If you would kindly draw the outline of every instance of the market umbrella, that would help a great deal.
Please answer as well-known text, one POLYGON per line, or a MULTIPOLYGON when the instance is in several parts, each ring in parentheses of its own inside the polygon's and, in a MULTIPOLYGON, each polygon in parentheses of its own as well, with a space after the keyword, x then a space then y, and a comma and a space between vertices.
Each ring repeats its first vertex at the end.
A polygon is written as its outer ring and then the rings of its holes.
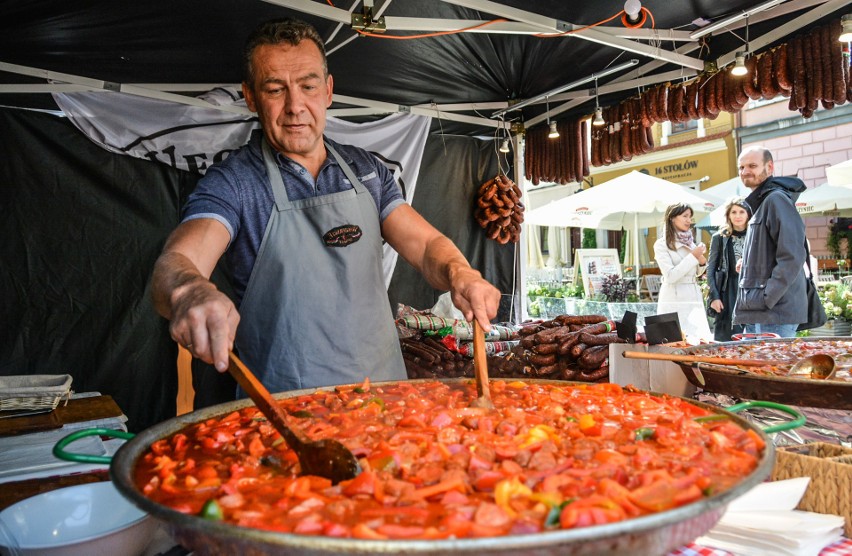
POLYGON ((827 181, 830 186, 841 187, 852 188, 852 159, 851 159, 844 162, 842 162, 826 168, 827 181))
POLYGON ((729 199, 737 196, 745 197, 749 195, 751 190, 744 185, 740 177, 736 176, 718 184, 702 190, 701 194, 717 202, 716 205, 721 205, 729 199))
POLYGON ((712 212, 700 220, 696 218, 696 227, 700 229, 717 228, 724 223, 724 217, 725 205, 729 199, 736 197, 746 197, 750 194, 751 190, 744 185, 738 176, 701 191, 701 194, 710 198, 717 206, 712 212))
POLYGON ((632 231, 633 253, 639 253, 639 229, 662 225, 666 208, 672 204, 682 202, 692 207, 695 218, 701 218, 715 208, 715 203, 700 193, 671 182, 633 171, 586 190, 581 191, 530 211, 525 216, 525 221, 530 224, 545 226, 580 227, 614 230, 626 229, 632 231))
POLYGON ((800 195, 795 204, 796 208, 800 215, 805 216, 816 215, 822 213, 830 212, 839 215, 847 215, 852 214, 852 185, 849 187, 835 186, 826 183, 821 185, 807 190, 800 195))

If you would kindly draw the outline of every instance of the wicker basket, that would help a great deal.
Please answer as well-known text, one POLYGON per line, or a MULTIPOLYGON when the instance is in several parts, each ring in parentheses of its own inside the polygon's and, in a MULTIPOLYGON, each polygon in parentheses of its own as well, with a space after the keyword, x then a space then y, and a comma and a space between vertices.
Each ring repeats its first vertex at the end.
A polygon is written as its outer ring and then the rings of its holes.
POLYGON ((780 480, 798 477, 811 477, 810 484, 797 509, 826 514, 840 515, 845 518, 845 534, 852 537, 852 448, 846 448, 838 445, 818 442, 798 446, 778 447, 775 467, 771 476, 771 480, 780 480))
POLYGON ((70 397, 72 379, 71 375, 33 375, 0 377, 0 411, 25 410, 50 410, 55 409, 61 400, 70 397))

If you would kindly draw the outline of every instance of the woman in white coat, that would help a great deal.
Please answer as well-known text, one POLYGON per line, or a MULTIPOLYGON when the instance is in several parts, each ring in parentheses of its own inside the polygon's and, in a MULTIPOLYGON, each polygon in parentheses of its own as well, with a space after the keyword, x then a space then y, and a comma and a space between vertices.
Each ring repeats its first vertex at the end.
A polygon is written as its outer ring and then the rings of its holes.
POLYGON ((662 275, 662 279, 658 299, 657 314, 677 312, 682 330, 689 343, 696 343, 700 340, 712 340, 713 337, 709 327, 702 295, 696 280, 704 273, 707 260, 705 256, 706 246, 702 243, 696 244, 691 230, 693 215, 692 209, 687 204, 675 204, 668 207, 665 216, 665 237, 658 239, 654 245, 655 258, 662 275))

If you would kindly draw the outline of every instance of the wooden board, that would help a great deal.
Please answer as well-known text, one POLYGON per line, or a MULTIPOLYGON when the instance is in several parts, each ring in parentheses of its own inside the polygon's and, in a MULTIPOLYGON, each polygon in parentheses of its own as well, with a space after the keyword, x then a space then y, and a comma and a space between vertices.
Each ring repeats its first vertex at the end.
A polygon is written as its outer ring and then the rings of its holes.
POLYGON ((704 385, 699 384, 690 364, 680 364, 686 377, 692 384, 705 390, 745 399, 770 401, 778 403, 800 406, 852 410, 852 383, 826 380, 806 379, 796 379, 758 375, 741 369, 701 364, 698 365, 705 381, 704 385))
POLYGON ((71 399, 65 404, 61 403, 57 408, 50 412, 41 414, 16 417, 9 417, 0 419, 0 436, 7 436, 31 433, 61 428, 65 424, 116 417, 120 417, 124 414, 110 395, 97 396, 71 399))

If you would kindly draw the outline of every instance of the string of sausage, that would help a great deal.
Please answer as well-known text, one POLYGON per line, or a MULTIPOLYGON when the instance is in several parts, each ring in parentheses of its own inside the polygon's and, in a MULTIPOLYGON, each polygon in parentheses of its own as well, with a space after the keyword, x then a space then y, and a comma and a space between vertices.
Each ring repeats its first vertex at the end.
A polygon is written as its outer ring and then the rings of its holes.
POLYGON ((702 74, 689 83, 661 84, 649 88, 638 97, 625 100, 620 105, 604 108, 603 112, 607 125, 592 131, 591 166, 605 166, 654 149, 650 125, 666 121, 681 122, 701 118, 713 120, 723 111, 737 112, 750 100, 773 99, 780 95, 790 98, 788 108, 802 112, 803 117, 810 117, 821 101, 823 108, 829 109, 852 100, 852 78, 850 74, 849 59, 838 39, 842 29, 839 19, 791 38, 787 43, 746 60, 747 76, 733 76, 729 69, 702 74))
POLYGON ((512 242, 516 243, 520 240, 521 228, 525 208, 521 200, 521 189, 506 176, 501 174, 487 181, 480 186, 475 204, 474 217, 478 224, 485 230, 488 237, 502 244, 512 242))

